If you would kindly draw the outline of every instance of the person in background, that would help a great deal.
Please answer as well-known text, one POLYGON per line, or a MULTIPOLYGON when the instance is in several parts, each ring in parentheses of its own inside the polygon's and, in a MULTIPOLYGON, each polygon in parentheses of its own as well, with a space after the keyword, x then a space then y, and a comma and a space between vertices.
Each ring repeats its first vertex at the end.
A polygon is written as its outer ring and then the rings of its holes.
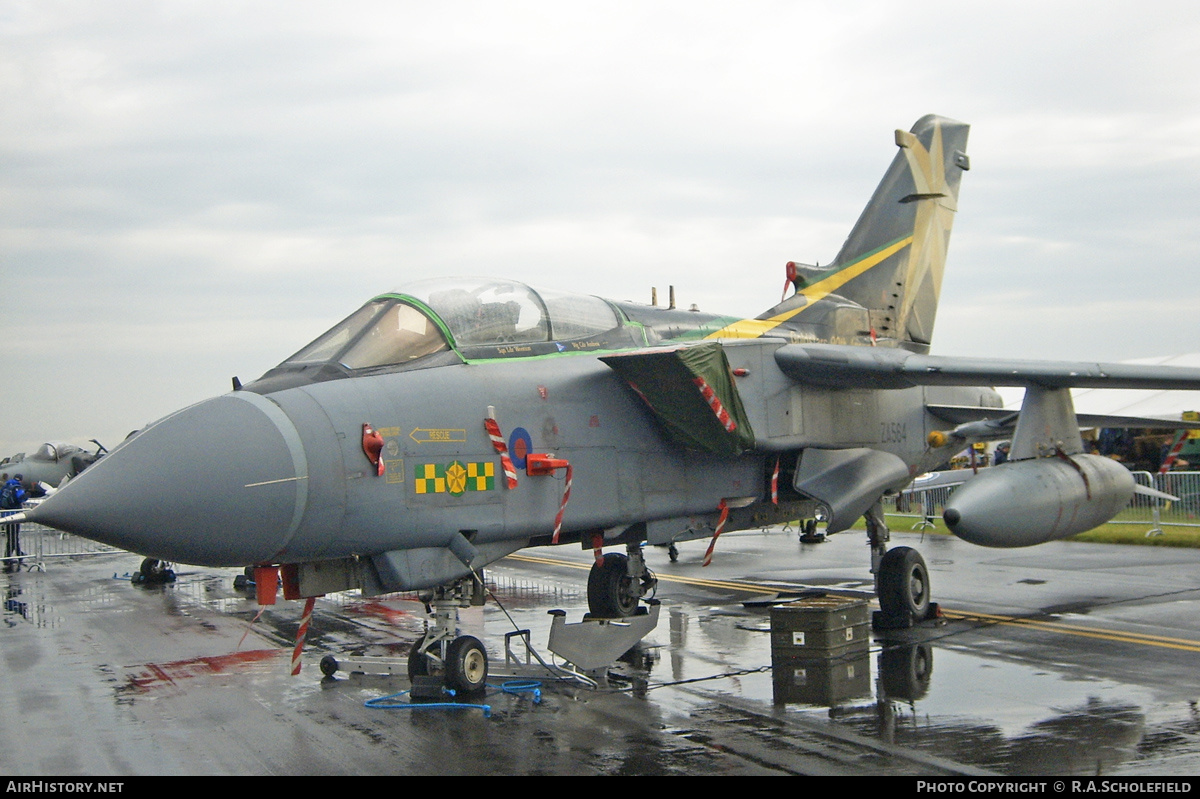
MULTIPOLYGON (((0 510, 19 510, 28 496, 22 485, 22 474, 17 474, 11 479, 5 474, 0 477, 3 482, 0 486, 0 510)), ((6 544, 4 560, 4 572, 10 572, 19 570, 21 563, 20 559, 24 554, 20 549, 19 537, 20 529, 20 523, 3 524, 6 540, 6 544)))

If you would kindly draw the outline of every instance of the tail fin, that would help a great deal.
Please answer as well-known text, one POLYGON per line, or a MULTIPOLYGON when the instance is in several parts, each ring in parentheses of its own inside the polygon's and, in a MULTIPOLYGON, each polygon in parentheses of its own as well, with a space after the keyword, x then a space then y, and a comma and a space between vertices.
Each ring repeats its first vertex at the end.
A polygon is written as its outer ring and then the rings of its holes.
POLYGON ((910 349, 927 351, 931 338, 962 172, 970 168, 965 149, 970 125, 930 114, 917 121, 910 132, 896 130, 895 143, 901 148, 834 261, 826 268, 802 270, 795 280, 798 293, 823 282, 830 293, 868 309, 873 334, 910 349))

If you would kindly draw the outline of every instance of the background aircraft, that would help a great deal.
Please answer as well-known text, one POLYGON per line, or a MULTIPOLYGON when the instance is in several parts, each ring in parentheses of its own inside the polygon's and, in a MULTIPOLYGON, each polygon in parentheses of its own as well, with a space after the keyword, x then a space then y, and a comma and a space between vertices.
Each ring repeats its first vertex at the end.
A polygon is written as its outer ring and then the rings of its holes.
POLYGON ((448 684, 466 691, 483 685, 488 659, 480 641, 456 634, 456 614, 480 568, 520 548, 572 542, 597 551, 587 590, 593 614, 631 616, 657 583, 642 558, 642 546, 708 537, 710 555, 721 531, 813 518, 835 534, 865 515, 883 625, 908 625, 931 607, 928 573, 920 554, 907 546, 890 549, 880 500, 977 440, 1012 439, 1011 460, 956 489, 944 518, 957 535, 986 546, 1021 546, 1072 535, 1113 517, 1135 492, 1134 480, 1120 464, 1084 453, 1068 387, 1200 388, 1200 370, 1142 366, 944 358, 928 355, 949 236, 967 158, 967 124, 929 115, 895 136, 898 153, 837 257, 825 267, 788 263, 788 280, 795 293, 757 318, 745 319, 535 290, 521 283, 488 279, 432 280, 378 296, 256 381, 173 414, 132 437, 26 518, 163 560, 214 566, 282 566, 285 597, 297 598, 356 588, 368 594, 426 589, 434 620, 409 657, 411 675, 444 669, 448 684), (1025 386, 1021 412, 1004 411, 992 384, 1025 386))
POLYGON ((58 488, 65 479, 75 477, 108 451, 98 442, 92 441, 98 446, 94 453, 76 445, 62 442, 46 442, 32 454, 27 456, 23 453, 4 458, 0 463, 0 471, 14 477, 19 473, 22 477, 22 484, 29 490, 37 491, 40 484, 58 488))

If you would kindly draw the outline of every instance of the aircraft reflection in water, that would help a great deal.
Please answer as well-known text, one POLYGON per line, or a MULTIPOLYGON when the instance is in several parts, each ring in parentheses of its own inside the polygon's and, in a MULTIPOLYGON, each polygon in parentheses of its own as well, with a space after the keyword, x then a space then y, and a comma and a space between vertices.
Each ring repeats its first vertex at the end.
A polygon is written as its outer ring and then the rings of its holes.
MULTIPOLYGON (((1122 764, 1134 761, 1146 734, 1146 716, 1142 709, 1132 704, 1089 696, 1086 701, 1055 710, 1055 714, 1013 732, 987 721, 972 722, 962 717, 922 714, 922 721, 916 724, 917 708, 912 707, 929 687, 929 673, 924 674, 924 682, 914 694, 895 687, 912 678, 893 661, 890 674, 888 663, 880 662, 882 690, 874 706, 837 708, 833 715, 842 722, 855 722, 864 733, 875 734, 887 743, 913 746, 962 763, 973 763, 1020 775, 1061 774, 1093 775, 1110 773, 1122 764)), ((900 648, 900 656, 908 655, 906 648, 900 648)))
POLYGON ((209 566, 281 566, 286 598, 358 588, 367 594, 432 589, 433 623, 410 657, 411 674, 444 668, 448 684, 466 690, 483 685, 488 661, 480 641, 455 631, 457 608, 470 592, 473 572, 521 548, 570 542, 597 550, 588 590, 592 612, 603 617, 631 616, 657 583, 641 557, 643 544, 666 544, 795 519, 818 520, 833 534, 865 515, 883 625, 902 626, 926 615, 931 599, 926 564, 911 547, 889 548, 880 500, 978 440, 1012 439, 1011 461, 958 488, 944 514, 956 535, 985 546, 1023 546, 1075 534, 1113 517, 1136 490, 1129 472, 1110 460, 1084 453, 1069 390, 1071 386, 1198 389, 1200 369, 928 356, 949 235, 966 158, 967 124, 929 115, 895 137, 899 151, 837 257, 826 267, 787 264, 794 295, 752 320, 533 290, 522 283, 484 279, 427 281, 379 296, 258 380, 175 413, 140 432, 32 512, 29 519, 159 559, 209 566), (990 384, 1027 387, 1020 415, 1004 411, 990 384), (624 546, 625 553, 599 554, 604 546, 624 546))
POLYGON ((776 704, 793 702, 831 707, 831 718, 887 743, 920 749, 955 762, 969 763, 1020 775, 1067 774, 1089 775, 1106 774, 1122 764, 1134 760, 1146 734, 1146 717, 1137 705, 1090 696, 1080 704, 1070 704, 1013 732, 986 720, 971 722, 969 709, 959 708, 957 713, 940 712, 921 705, 933 683, 934 648, 928 643, 905 643, 885 640, 874 661, 878 671, 873 692, 868 655, 832 659, 830 670, 810 673, 808 684, 788 686, 781 691, 776 670, 773 698, 776 704), (861 673, 846 677, 848 667, 861 666, 861 673), (855 700, 870 699, 874 693, 874 702, 856 704, 855 700))

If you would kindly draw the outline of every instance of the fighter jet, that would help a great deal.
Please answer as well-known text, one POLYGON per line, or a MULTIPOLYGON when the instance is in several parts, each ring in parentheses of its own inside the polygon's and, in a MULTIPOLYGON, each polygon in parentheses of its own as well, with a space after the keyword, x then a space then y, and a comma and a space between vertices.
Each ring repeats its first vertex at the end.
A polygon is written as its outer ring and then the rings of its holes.
POLYGON ((434 620, 409 657, 410 675, 443 671, 449 684, 466 691, 483 685, 488 660, 481 642, 456 632, 456 615, 481 568, 522 548, 569 543, 596 551, 587 593, 592 614, 608 618, 635 615, 657 584, 642 547, 707 538, 711 557, 720 533, 798 519, 815 520, 831 535, 865 517, 882 623, 902 625, 927 616, 931 597, 927 567, 914 548, 889 547, 881 500, 976 441, 1011 439, 1012 459, 958 488, 944 515, 955 534, 983 546, 1023 546, 1073 535, 1115 516, 1135 492, 1134 478, 1119 463, 1084 453, 1070 386, 1200 389, 1200 369, 938 357, 929 354, 948 241, 967 159, 968 124, 928 115, 894 137, 899 151, 836 258, 825 266, 787 263, 788 298, 750 320, 536 289, 518 282, 486 278, 429 280, 379 295, 258 379, 169 416, 137 433, 26 518, 164 561, 213 566, 281 567, 285 598, 312 597, 341 590, 426 592, 434 620), (1025 386, 1021 412, 1005 411, 992 385, 1025 386))
POLYGON ((70 443, 46 442, 31 455, 19 454, 0 460, 0 471, 14 477, 19 474, 25 489, 41 493, 41 486, 58 487, 66 480, 76 476, 108 451, 98 442, 93 440, 97 447, 94 452, 70 443))

